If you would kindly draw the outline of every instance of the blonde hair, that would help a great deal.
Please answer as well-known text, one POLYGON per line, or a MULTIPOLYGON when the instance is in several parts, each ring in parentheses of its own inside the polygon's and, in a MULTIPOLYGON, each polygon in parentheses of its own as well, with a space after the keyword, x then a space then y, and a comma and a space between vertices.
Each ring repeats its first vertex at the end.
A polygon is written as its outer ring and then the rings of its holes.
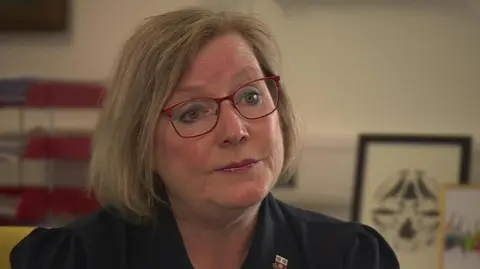
MULTIPOLYGON (((241 35, 251 47, 266 76, 277 74, 279 52, 278 47, 267 26, 253 16, 231 12, 216 12, 197 7, 190 7, 151 17, 142 24, 124 44, 109 90, 106 95, 96 131, 93 137, 93 151, 90 166, 90 188, 102 204, 113 208, 129 217, 138 220, 154 220, 158 205, 162 202, 158 192, 164 187, 153 168, 153 155, 152 148, 154 131, 161 111, 182 77, 188 69, 202 46, 216 37, 228 33, 236 33, 241 35)), ((278 111, 283 135, 285 151, 284 165, 279 181, 290 177, 295 159, 297 146, 297 125, 291 103, 283 87, 280 92, 278 111)))

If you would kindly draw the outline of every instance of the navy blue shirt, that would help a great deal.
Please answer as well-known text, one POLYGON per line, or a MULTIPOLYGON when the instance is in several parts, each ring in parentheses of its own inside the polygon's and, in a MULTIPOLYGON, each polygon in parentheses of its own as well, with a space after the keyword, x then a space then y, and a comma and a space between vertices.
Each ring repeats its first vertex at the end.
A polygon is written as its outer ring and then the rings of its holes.
MULTIPOLYGON (((103 209, 88 217, 61 228, 44 229, 40 228, 35 229, 12 250, 10 257, 12 269, 163 269, 194 269, 190 262, 173 215, 168 209, 163 209, 157 226, 132 224, 109 210, 103 209)), ((293 207, 278 200, 270 193, 264 200, 260 208, 259 217, 250 250, 241 269, 274 269, 276 256, 280 263, 287 263, 285 269, 400 269, 397 258, 392 249, 378 233, 370 227, 357 223, 345 222, 320 214, 293 207)))

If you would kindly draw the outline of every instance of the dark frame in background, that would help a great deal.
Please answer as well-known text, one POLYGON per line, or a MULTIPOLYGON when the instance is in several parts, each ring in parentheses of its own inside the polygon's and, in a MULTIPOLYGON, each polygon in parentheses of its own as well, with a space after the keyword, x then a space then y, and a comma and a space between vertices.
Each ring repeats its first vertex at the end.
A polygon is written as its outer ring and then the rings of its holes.
POLYGON ((29 32, 62 32, 67 29, 68 21, 68 0, 0 0, 0 32, 6 33, 29 32))
POLYGON ((368 160, 367 152, 368 148, 371 144, 391 144, 392 146, 418 144, 427 144, 443 146, 446 145, 455 145, 461 148, 462 154, 460 162, 458 165, 460 166, 458 178, 458 184, 468 184, 470 180, 470 165, 473 142, 471 136, 447 136, 425 135, 407 135, 385 134, 360 134, 358 139, 357 148, 356 166, 355 171, 353 196, 351 208, 351 220, 357 222, 361 222, 360 217, 359 218, 362 208, 361 204, 363 193, 363 187, 365 179, 365 170, 368 160))

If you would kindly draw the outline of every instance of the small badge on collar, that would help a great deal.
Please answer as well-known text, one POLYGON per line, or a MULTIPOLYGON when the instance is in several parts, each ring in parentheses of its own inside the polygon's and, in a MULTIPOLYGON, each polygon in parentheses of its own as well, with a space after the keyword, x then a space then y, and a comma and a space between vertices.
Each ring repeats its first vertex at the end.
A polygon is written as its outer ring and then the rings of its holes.
POLYGON ((273 268, 274 269, 287 269, 288 261, 289 260, 281 256, 277 255, 276 254, 275 261, 272 266, 273 268))

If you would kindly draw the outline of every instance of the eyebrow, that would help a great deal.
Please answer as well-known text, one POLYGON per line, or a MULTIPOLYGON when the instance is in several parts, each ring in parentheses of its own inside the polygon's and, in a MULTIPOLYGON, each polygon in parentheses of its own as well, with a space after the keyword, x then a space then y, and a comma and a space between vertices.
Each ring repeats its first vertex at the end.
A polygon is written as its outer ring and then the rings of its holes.
POLYGON ((238 81, 239 86, 244 83, 246 82, 241 80, 251 79, 257 79, 253 76, 257 76, 259 72, 259 70, 253 66, 252 65, 249 65, 245 66, 233 76, 233 80, 236 82, 238 81))

